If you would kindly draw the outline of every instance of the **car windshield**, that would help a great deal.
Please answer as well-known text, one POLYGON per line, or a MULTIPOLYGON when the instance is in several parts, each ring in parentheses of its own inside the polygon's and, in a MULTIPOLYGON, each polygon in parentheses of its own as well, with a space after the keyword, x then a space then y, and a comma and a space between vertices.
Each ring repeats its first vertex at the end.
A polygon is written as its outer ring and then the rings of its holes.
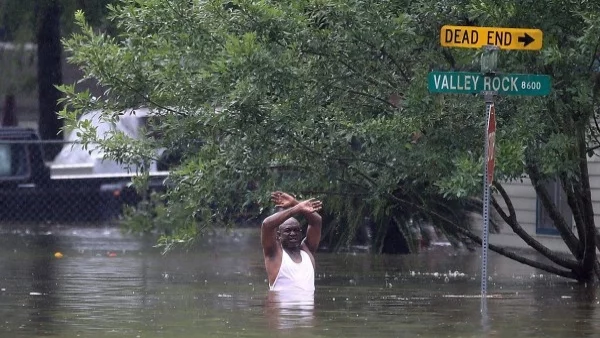
POLYGON ((28 171, 25 145, 17 143, 0 143, 0 179, 9 179, 22 177, 27 175, 28 171))

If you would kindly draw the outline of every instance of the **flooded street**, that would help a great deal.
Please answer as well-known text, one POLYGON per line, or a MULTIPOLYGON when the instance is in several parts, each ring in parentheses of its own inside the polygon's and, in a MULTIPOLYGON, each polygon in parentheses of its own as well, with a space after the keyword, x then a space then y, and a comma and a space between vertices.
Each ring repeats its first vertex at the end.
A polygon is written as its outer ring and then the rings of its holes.
POLYGON ((257 230, 242 229, 224 236, 207 235, 194 250, 163 255, 154 245, 156 238, 122 234, 117 227, 51 227, 38 233, 24 227, 0 229, 0 337, 249 337, 289 336, 298 337, 548 337, 590 337, 600 331, 599 303, 594 290, 516 263, 492 253, 489 259, 488 309, 487 318, 480 313, 479 251, 474 253, 435 250, 419 255, 397 256, 376 256, 350 253, 317 255, 316 288, 314 299, 296 295, 292 298, 268 293, 257 230))

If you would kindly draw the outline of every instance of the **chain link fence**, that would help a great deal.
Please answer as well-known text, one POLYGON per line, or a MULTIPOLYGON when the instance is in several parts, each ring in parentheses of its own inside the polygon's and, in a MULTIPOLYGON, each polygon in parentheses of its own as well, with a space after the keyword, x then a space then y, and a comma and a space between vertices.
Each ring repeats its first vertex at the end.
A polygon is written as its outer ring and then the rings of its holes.
MULTIPOLYGON (((90 155, 88 151, 82 151, 80 145, 56 141, 40 141, 34 130, 25 128, 0 128, 0 224, 21 223, 59 223, 86 222, 99 224, 116 221, 122 216, 124 206, 137 204, 142 199, 131 184, 134 175, 114 162, 103 160, 90 155), (61 146, 59 154, 50 161, 43 159, 46 147, 55 147, 61 146)), ((167 172, 153 171, 148 188, 156 190, 162 189, 167 172)))

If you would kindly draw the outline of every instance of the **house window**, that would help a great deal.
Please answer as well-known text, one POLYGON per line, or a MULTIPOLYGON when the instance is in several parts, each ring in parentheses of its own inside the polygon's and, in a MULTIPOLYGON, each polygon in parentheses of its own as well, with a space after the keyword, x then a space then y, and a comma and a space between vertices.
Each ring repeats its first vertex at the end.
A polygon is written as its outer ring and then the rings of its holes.
MULTIPOLYGON (((558 208, 560 213, 570 228, 572 225, 572 213, 567 201, 567 197, 560 184, 557 180, 553 180, 546 183, 545 187, 549 194, 552 201, 558 208)), ((537 197, 536 226, 536 234, 553 235, 559 235, 559 233, 550 217, 548 211, 543 206, 541 200, 537 197)))

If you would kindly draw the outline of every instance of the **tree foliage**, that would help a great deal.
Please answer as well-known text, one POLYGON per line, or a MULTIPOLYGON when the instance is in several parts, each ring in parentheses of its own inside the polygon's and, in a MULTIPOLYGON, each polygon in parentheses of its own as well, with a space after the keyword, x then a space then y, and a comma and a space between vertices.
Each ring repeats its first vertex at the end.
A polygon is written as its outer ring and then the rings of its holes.
POLYGON ((193 237, 200 231, 196 224, 229 220, 236 211, 252 206, 267 207, 268 192, 277 188, 323 199, 332 223, 325 235, 345 242, 367 215, 377 224, 377 244, 393 226, 410 238, 410 221, 430 222, 458 240, 481 241, 470 230, 468 212, 481 210, 483 133, 485 122, 483 100, 473 97, 428 94, 426 76, 430 70, 478 70, 477 50, 448 50, 439 46, 439 30, 443 24, 541 28, 545 34, 542 52, 501 52, 499 69, 506 72, 550 74, 554 82, 552 94, 546 98, 498 98, 496 190, 507 201, 508 211, 493 200, 497 214, 533 247, 553 261, 553 265, 534 262, 497 247, 491 248, 524 263, 579 280, 593 280, 596 238, 587 169, 587 155, 594 152, 598 131, 588 124, 595 116, 595 77, 592 66, 598 43, 600 5, 587 1, 457 1, 363 1, 359 0, 223 1, 122 0, 108 9, 119 34, 94 33, 80 11, 75 18, 82 31, 64 42, 72 56, 71 61, 81 66, 87 77, 96 79, 109 90, 98 99, 64 86, 69 107, 62 112, 69 128, 81 128, 85 141, 101 143, 109 155, 125 162, 142 162, 153 156, 155 148, 165 148, 181 162, 173 170, 161 215, 179 215, 172 231, 193 237), (528 174, 574 257, 566 259, 542 246, 521 229, 501 182, 521 179, 528 174), (91 125, 75 121, 79 111, 101 107, 103 119, 116 119, 124 108, 143 106, 154 108, 147 139, 132 142, 97 139, 91 125), (567 192, 577 225, 576 233, 567 227, 542 185, 545 181, 558 178, 567 192))

